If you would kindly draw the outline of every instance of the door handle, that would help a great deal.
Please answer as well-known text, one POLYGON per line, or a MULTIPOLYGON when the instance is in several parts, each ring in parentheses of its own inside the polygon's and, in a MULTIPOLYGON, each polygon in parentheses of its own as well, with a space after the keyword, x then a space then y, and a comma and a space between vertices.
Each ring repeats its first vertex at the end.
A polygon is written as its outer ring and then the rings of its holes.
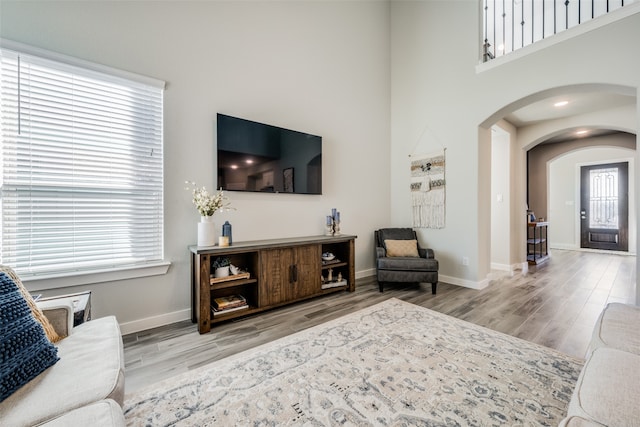
POLYGON ((289 272, 290 283, 294 283, 297 282, 297 265, 290 265, 289 272))

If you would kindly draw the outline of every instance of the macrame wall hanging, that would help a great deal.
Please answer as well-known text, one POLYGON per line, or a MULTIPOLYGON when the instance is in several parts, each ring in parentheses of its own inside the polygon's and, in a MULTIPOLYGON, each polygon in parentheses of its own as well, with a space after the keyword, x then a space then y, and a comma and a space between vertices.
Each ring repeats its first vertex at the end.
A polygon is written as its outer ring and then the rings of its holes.
POLYGON ((439 151, 427 154, 410 154, 410 181, 413 227, 418 228, 444 228, 445 224, 445 204, 446 200, 445 196, 446 192, 445 171, 445 158, 446 148, 439 151))

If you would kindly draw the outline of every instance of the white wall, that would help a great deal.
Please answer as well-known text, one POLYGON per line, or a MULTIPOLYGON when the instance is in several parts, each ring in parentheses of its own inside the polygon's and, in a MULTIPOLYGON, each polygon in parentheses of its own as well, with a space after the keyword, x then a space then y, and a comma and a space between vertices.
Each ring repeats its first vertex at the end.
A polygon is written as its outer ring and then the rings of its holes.
POLYGON ((510 176, 511 162, 510 147, 511 141, 508 133, 498 126, 493 126, 492 130, 491 153, 491 269, 511 271, 511 248, 510 244, 511 236, 510 218, 511 214, 511 201, 510 176))
POLYGON ((198 216, 183 181, 193 180, 212 189, 215 185, 215 119, 218 112, 323 136, 323 196, 228 193, 237 210, 217 217, 219 224, 228 219, 232 223, 234 241, 323 234, 324 219, 333 207, 340 209, 344 234, 356 234, 356 269, 359 276, 373 272, 373 229, 390 224, 389 142, 390 126, 389 4, 385 2, 171 1, 40 1, 18 2, 1 0, 0 33, 2 37, 166 81, 164 137, 165 145, 165 252, 172 265, 167 275, 61 289, 57 293, 92 289, 94 317, 115 314, 126 332, 190 317, 190 278, 188 245, 195 244, 198 216))
POLYGON ((580 223, 579 219, 580 203, 580 166, 622 162, 629 161, 628 173, 629 185, 629 253, 636 254, 635 170, 634 151, 622 148, 610 147, 599 147, 574 151, 555 159, 548 164, 549 229, 548 234, 550 248, 571 249, 580 248, 580 223))
MULTIPOLYGON (((490 142, 489 127, 510 109, 518 107, 518 101, 549 90, 576 85, 617 85, 629 88, 635 93, 640 84, 640 57, 637 53, 637 42, 640 38, 640 13, 552 45, 494 67, 476 69, 480 58, 481 10, 480 2, 460 0, 436 1, 397 1, 391 1, 392 103, 391 144, 391 166, 392 222, 408 223, 411 215, 402 202, 408 197, 405 158, 420 130, 427 126, 447 148, 447 207, 446 228, 439 230, 420 229, 421 236, 430 241, 439 255, 441 276, 461 284, 482 286, 489 271, 490 238, 486 236, 490 225, 490 172, 487 166, 490 161, 490 142), (471 262, 469 268, 461 266, 461 256, 469 256, 471 262)), ((520 191, 511 194, 517 200, 523 200, 524 185, 520 191)), ((636 109, 633 131, 637 130, 640 120, 636 109)))
MULTIPOLYGON (((372 231, 379 226, 410 224, 408 154, 447 147, 447 189, 446 228, 438 230, 419 229, 420 240, 437 251, 442 281, 476 287, 483 285, 490 268, 491 155, 489 126, 499 119, 495 113, 537 93, 573 85, 620 85, 635 91, 640 85, 640 55, 636 54, 640 31, 640 13, 489 69, 475 70, 480 58, 481 2, 467 0, 288 2, 120 1, 0 1, 0 36, 168 81, 165 99, 166 195, 166 256, 174 264, 165 276, 92 285, 95 315, 116 314, 129 330, 188 317, 189 293, 188 245, 195 241, 197 216, 182 185, 186 178, 214 186, 214 113, 221 112, 324 136, 324 196, 316 197, 231 193, 237 211, 219 217, 233 222, 235 240, 322 233, 322 218, 332 206, 342 211, 344 232, 356 235, 356 268, 360 276, 373 270, 372 231), (462 266, 461 258, 468 257, 471 265, 462 266)), ((524 153, 511 149, 517 169, 511 173, 521 191, 512 193, 512 211, 524 200, 524 153)), ((524 227, 512 221, 512 230, 522 233, 524 227)), ((640 124, 636 108, 634 130, 640 124)))

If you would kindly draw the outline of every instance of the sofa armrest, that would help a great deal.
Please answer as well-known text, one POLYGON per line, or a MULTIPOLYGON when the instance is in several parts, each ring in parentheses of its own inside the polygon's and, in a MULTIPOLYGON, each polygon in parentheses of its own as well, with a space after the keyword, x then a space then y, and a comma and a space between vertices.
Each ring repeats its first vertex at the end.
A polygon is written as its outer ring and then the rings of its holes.
POLYGON ((36 303, 52 325, 57 333, 62 337, 65 337, 70 335, 72 331, 74 322, 74 315, 73 298, 60 298, 59 299, 45 300, 41 300, 36 303))
POLYGON ((428 259, 435 259, 435 255, 433 250, 428 248, 420 248, 418 249, 420 257, 428 259))
POLYGON ((386 250, 382 247, 376 247, 376 258, 381 258, 386 257, 386 250))

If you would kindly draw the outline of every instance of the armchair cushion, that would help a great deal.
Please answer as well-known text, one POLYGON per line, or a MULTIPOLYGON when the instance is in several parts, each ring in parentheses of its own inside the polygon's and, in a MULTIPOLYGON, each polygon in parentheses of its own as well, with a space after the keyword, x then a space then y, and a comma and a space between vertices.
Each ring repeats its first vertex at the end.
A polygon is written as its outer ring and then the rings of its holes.
POLYGON ((391 240, 387 239, 384 242, 386 249, 386 255, 389 257, 419 257, 418 249, 417 244, 417 240, 391 240))
POLYGON ((426 272, 438 272, 438 261, 434 259, 427 259, 419 257, 385 257, 377 259, 377 266, 378 270, 392 270, 403 271, 426 272))
POLYGON ((29 307, 16 283, 5 272, 0 272, 0 330, 1 334, 0 349, 0 402, 3 401, 58 361, 57 349, 48 339, 42 327, 34 318, 29 307))

